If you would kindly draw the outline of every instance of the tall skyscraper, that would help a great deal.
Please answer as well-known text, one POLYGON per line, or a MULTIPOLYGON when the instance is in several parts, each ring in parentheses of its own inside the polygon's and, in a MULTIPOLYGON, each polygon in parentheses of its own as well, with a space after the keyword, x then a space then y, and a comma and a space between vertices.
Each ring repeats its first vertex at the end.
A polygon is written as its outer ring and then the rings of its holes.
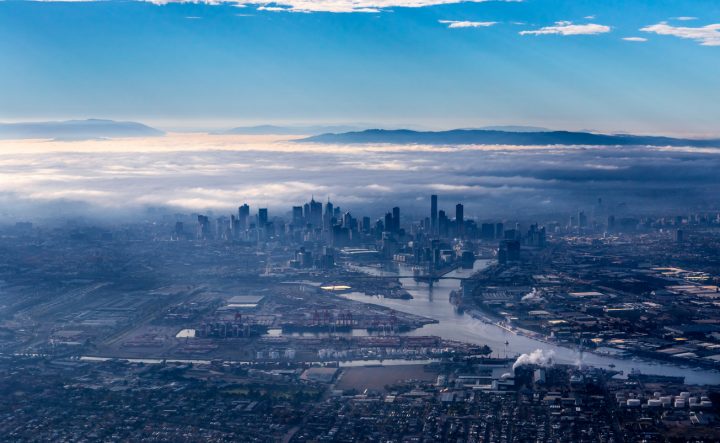
POLYGON ((356 226, 356 221, 352 216, 350 212, 346 212, 343 216, 342 224, 344 228, 349 228, 352 232, 356 226))
POLYGON ((444 210, 439 210, 438 215, 438 231, 439 235, 444 237, 448 235, 449 227, 449 220, 444 210))
POLYGON ((202 215, 197 215, 198 223, 198 233, 197 237, 200 239, 208 239, 211 237, 210 224, 209 217, 202 215))
POLYGON ((239 220, 238 220, 237 216, 233 215, 231 215, 231 228, 232 238, 237 239, 240 234, 239 220))
POLYGON ((501 264, 506 264, 509 262, 516 262, 520 260, 520 242, 517 240, 504 240, 500 242, 498 254, 498 262, 501 264))
POLYGON ((323 217, 323 225, 325 229, 329 229, 330 228, 332 224, 332 220, 334 216, 334 207, 333 203, 329 201, 329 198, 327 202, 325 205, 325 209, 323 217))
POLYGON ((438 201, 438 195, 431 195, 431 232, 435 235, 438 231, 437 221, 438 219, 438 209, 437 205, 438 201))
POLYGON ((579 211, 578 214, 578 226, 579 228, 583 228, 587 227, 587 217, 584 212, 585 211, 579 211))
POLYGON ((395 206, 392 210, 393 227, 392 232, 398 233, 400 229, 400 208, 395 206))
POLYGON ((292 209, 292 216, 293 224, 297 226, 297 225, 301 225, 303 221, 303 210, 302 206, 293 206, 292 209))
POLYGON ((362 219, 362 232, 366 233, 370 232, 371 226, 371 222, 370 217, 364 216, 362 219))
POLYGON ((258 227, 261 228, 265 228, 268 223, 268 209, 266 208, 260 208, 258 211, 258 227))
POLYGON ((389 212, 385 214, 384 219, 384 231, 391 232, 392 232, 394 224, 393 223, 393 213, 389 212))
POLYGON ((316 202, 313 197, 309 203, 310 217, 308 221, 314 226, 318 227, 322 227, 322 202, 316 202))
POLYGON ((456 223, 456 229, 458 236, 464 235, 464 206, 459 203, 456 206, 456 211, 455 215, 456 223))
POLYGON ((248 220, 250 213, 250 209, 249 205, 245 203, 238 208, 238 219, 239 229, 243 230, 247 229, 248 225, 248 220))

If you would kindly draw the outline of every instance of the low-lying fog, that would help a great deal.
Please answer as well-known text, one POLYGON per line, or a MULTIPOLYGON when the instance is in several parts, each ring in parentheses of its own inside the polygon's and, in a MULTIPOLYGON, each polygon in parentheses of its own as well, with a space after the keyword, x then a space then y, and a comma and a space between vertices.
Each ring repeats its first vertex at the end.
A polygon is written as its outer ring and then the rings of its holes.
POLYGON ((405 213, 427 214, 429 194, 440 194, 440 207, 449 210, 458 202, 466 203, 466 216, 485 218, 530 216, 591 208, 600 196, 611 211, 618 212, 718 210, 720 149, 676 148, 555 146, 551 147, 487 146, 332 145, 297 143, 287 137, 172 134, 160 138, 79 141, 71 142, 35 140, 0 141, 0 218, 5 222, 80 215, 96 218, 115 217, 119 219, 141 216, 148 207, 167 208, 168 212, 199 212, 211 210, 217 215, 234 212, 239 204, 247 201, 253 209, 267 205, 273 215, 284 215, 293 204, 301 204, 313 195, 319 200, 330 199, 353 214, 378 216, 393 205, 400 205, 405 213))

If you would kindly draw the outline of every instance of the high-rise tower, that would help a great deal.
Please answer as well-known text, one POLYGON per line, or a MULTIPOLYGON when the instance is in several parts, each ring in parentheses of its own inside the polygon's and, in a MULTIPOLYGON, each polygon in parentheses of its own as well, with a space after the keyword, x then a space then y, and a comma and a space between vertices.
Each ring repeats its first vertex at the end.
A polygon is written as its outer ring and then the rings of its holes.
POLYGON ((238 208, 238 222, 240 230, 245 230, 248 226, 248 219, 250 214, 250 210, 249 205, 245 203, 238 208))
POLYGON ((259 228, 263 228, 267 225, 269 220, 268 215, 268 209, 266 208, 260 208, 258 212, 258 226, 259 228))
POLYGON ((464 233, 464 206, 459 203, 456 206, 456 231, 458 236, 462 236, 464 233))
POLYGON ((431 195, 431 230, 432 234, 436 234, 438 231, 437 223, 438 219, 438 206, 437 208, 438 199, 437 195, 431 195))

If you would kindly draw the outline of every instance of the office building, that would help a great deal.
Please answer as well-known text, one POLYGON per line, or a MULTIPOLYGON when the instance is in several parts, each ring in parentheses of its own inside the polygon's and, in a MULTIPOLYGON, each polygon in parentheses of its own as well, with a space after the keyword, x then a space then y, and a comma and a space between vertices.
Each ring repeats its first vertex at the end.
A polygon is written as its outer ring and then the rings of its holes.
POLYGON ((244 230, 248 228, 248 221, 250 213, 250 208, 248 204, 244 204, 238 208, 238 222, 240 230, 244 230))
POLYGON ((456 222, 456 231, 458 236, 462 236, 464 233, 464 207, 462 204, 458 203, 456 206, 455 218, 456 222))
POLYGON ((303 222, 303 210, 302 206, 293 206, 292 209, 292 218, 293 224, 297 226, 302 224, 303 222))
POLYGON ((260 208, 258 211, 258 227, 261 228, 265 228, 268 223, 268 209, 266 208, 260 208))
POLYGON ((198 233, 197 237, 200 239, 208 239, 211 237, 210 224, 209 217, 202 215, 197 215, 198 225, 198 233))
POLYGON ((393 225, 392 232, 397 233, 399 233, 400 229, 400 208, 395 206, 392 210, 392 215, 393 225))
POLYGON ((437 234, 438 230, 438 225, 437 227, 438 219, 438 206, 437 208, 438 200, 438 195, 431 195, 431 209, 430 222, 431 234, 437 234))

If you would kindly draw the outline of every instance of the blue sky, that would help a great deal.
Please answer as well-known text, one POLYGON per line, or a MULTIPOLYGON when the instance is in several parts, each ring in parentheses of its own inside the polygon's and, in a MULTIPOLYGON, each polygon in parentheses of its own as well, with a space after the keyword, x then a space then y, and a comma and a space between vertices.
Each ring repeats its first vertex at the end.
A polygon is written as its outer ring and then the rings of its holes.
POLYGON ((272 4, 154 4, 146 2, 0 2, 0 121, 98 117, 137 120, 166 127, 205 127, 265 123, 352 123, 439 128, 478 126, 494 124, 527 124, 556 128, 708 135, 720 135, 720 1, 525 0, 437 4, 443 0, 332 0, 285 0, 272 4), (353 4, 375 12, 346 12, 353 4), (293 8, 298 12, 276 11, 268 9, 293 8))

